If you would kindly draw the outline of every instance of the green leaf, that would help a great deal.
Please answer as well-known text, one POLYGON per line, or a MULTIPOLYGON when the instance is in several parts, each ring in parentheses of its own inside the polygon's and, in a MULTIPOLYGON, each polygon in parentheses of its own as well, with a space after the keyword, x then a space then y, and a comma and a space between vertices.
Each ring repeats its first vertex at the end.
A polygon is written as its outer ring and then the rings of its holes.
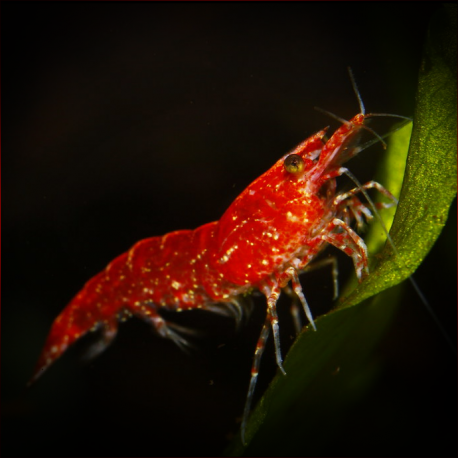
MULTIPOLYGON (((450 206, 456 194, 456 147, 457 143, 456 82, 456 5, 448 5, 431 22, 419 76, 413 129, 409 152, 404 174, 403 162, 410 133, 408 126, 392 135, 381 172, 380 181, 396 194, 401 186, 400 199, 390 233, 396 247, 396 251, 387 243, 380 254, 372 257, 371 275, 358 285, 348 287, 334 309, 316 320, 318 332, 313 332, 308 325, 296 340, 283 363, 288 376, 277 375, 252 413, 246 432, 247 447, 243 445, 238 435, 226 450, 226 455, 283 456, 290 454, 321 454, 321 447, 334 424, 345 420, 345 413, 362 396, 379 373, 379 368, 370 357, 373 349, 390 323, 399 299, 399 287, 391 288, 410 276, 421 263, 435 242, 446 222, 450 206), (289 441, 291 437, 302 438, 301 447, 289 441)), ((373 227, 366 240, 371 252, 378 249, 385 241, 380 228, 373 227)), ((389 210, 381 213, 389 219, 389 210)))

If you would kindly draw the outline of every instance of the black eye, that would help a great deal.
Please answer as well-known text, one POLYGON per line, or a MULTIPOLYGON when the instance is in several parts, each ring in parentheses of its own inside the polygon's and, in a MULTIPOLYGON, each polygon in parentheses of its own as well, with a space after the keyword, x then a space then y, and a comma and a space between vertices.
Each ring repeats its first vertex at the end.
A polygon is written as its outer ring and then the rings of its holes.
POLYGON ((290 173, 295 174, 301 173, 304 169, 304 162, 301 156, 295 154, 291 154, 285 158, 284 163, 284 167, 286 171, 290 173))

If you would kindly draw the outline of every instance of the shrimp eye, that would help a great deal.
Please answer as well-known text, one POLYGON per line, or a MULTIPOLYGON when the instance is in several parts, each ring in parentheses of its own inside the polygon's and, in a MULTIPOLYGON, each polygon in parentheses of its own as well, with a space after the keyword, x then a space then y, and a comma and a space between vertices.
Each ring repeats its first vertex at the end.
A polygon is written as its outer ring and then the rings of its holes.
POLYGON ((285 158, 284 163, 284 167, 286 171, 293 174, 297 174, 301 173, 304 169, 305 164, 304 163, 304 159, 303 161, 302 157, 296 154, 291 154, 285 158))

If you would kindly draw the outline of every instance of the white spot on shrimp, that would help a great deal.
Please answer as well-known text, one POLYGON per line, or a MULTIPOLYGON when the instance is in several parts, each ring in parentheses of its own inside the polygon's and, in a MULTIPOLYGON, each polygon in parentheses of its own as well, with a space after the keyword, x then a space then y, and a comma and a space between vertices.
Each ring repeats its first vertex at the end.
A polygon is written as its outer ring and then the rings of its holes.
POLYGON ((174 280, 171 284, 172 288, 176 289, 177 291, 181 286, 181 284, 179 282, 175 281, 174 280))
POLYGON ((289 211, 288 211, 286 215, 288 220, 289 221, 294 222, 298 222, 299 220, 299 218, 295 215, 289 211))

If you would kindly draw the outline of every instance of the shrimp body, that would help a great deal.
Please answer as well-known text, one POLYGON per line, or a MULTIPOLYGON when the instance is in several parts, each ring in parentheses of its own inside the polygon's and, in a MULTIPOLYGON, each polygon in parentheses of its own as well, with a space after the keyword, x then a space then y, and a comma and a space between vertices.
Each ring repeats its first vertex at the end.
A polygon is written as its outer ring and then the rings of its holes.
MULTIPOLYGON (((324 140, 326 129, 314 134, 280 159, 267 171, 246 188, 229 207, 219 221, 209 223, 192 230, 183 230, 139 241, 127 252, 114 259, 104 270, 89 280, 55 320, 40 357, 32 381, 39 377, 73 342, 91 330, 102 329, 103 338, 94 353, 103 350, 116 336, 118 321, 133 315, 150 322, 161 336, 170 338, 181 347, 188 345, 178 326, 164 320, 158 312, 162 309, 177 311, 194 309, 223 310, 225 305, 241 313, 240 296, 254 289, 261 291, 267 299, 267 316, 257 344, 242 430, 248 414, 264 345, 271 328, 274 334, 277 364, 283 372, 276 306, 281 291, 290 281, 313 327, 313 320, 297 277, 316 257, 325 245, 332 244, 352 257, 358 278, 367 273, 367 255, 364 241, 349 227, 352 221, 370 213, 357 197, 358 188, 344 194, 336 193, 336 178, 346 171, 341 164, 358 152, 356 141, 367 116, 359 114, 339 127, 329 140, 324 140)), ((364 186, 382 188, 371 183, 364 186)))

